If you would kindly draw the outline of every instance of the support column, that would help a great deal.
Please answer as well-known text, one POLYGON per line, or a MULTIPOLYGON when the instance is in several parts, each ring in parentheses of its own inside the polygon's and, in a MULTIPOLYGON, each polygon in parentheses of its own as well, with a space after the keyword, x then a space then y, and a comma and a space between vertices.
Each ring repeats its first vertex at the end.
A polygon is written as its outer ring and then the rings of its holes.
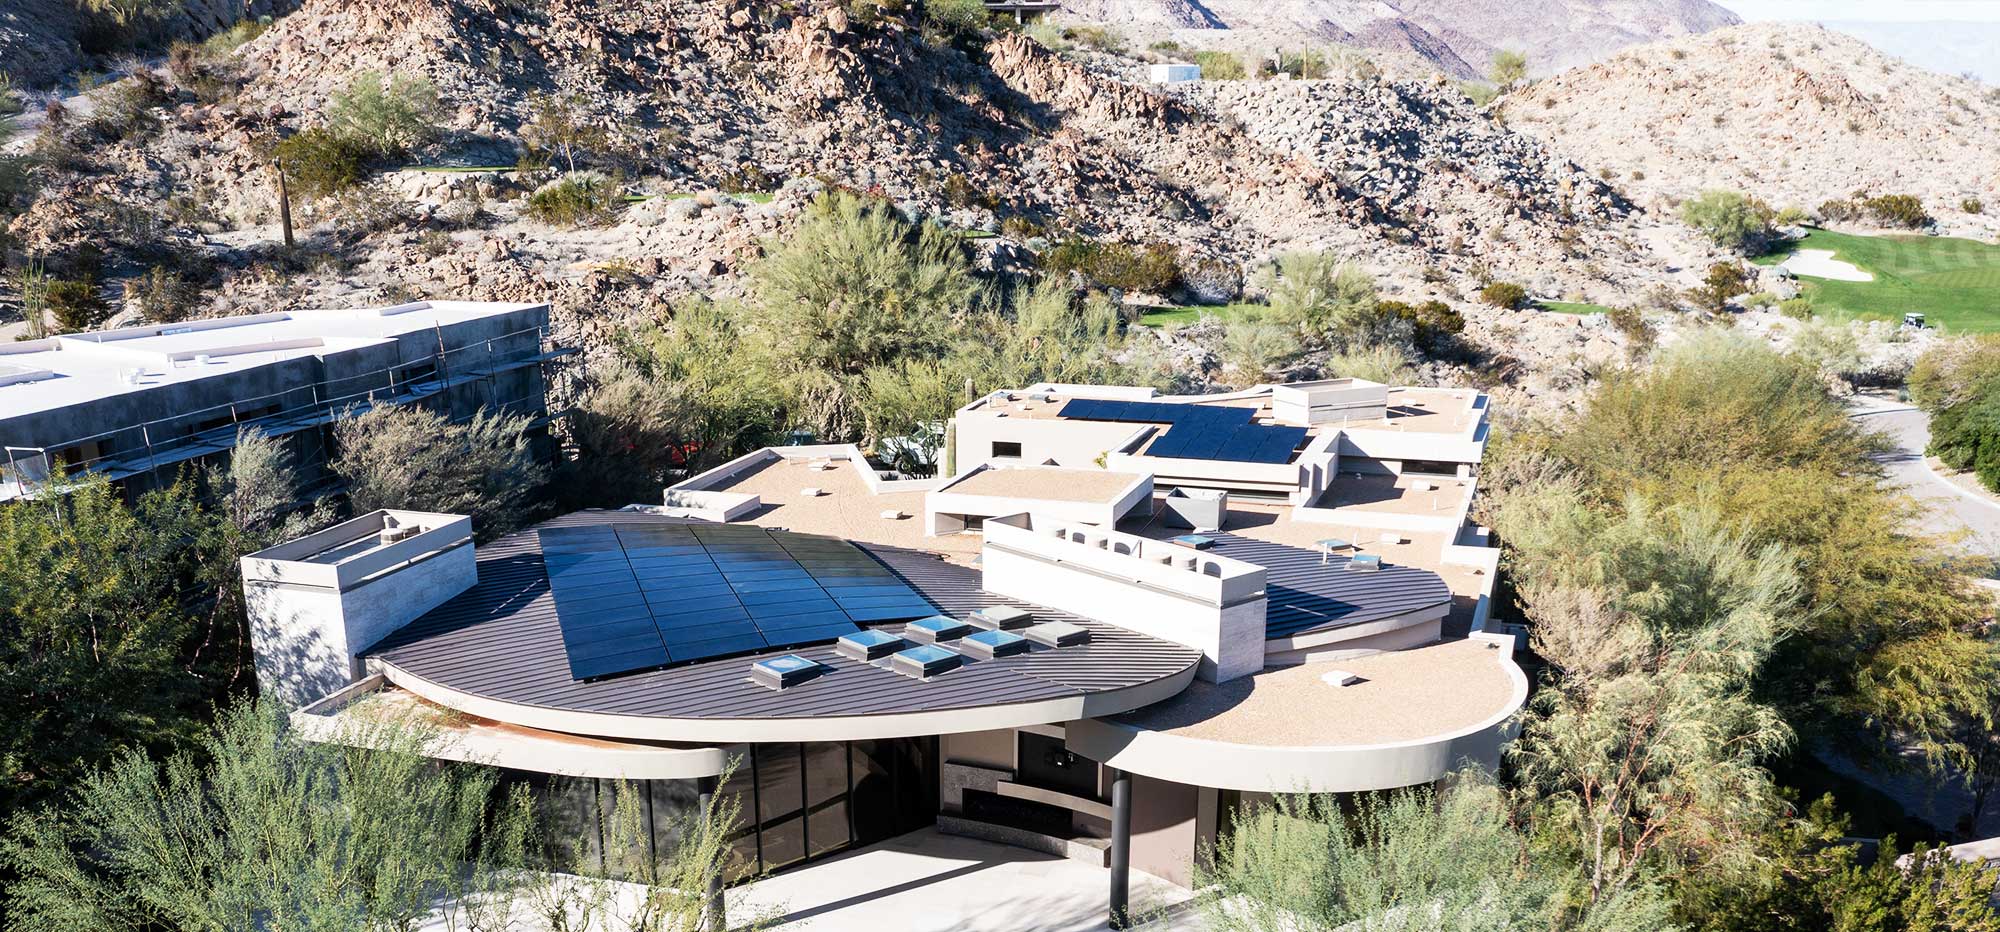
POLYGON ((1131 775, 1126 771, 1113 769, 1111 791, 1112 802, 1110 864, 1109 926, 1114 929, 1124 929, 1130 926, 1129 903, 1129 879, 1131 820, 1131 775))
MULTIPOLYGON (((723 871, 726 865, 727 844, 723 839, 723 847, 718 851, 707 880, 705 923, 703 927, 707 932, 725 932, 727 925, 723 887, 723 871)), ((713 817, 719 778, 712 776, 698 777, 698 803, 705 830, 712 831, 708 824, 713 817)))

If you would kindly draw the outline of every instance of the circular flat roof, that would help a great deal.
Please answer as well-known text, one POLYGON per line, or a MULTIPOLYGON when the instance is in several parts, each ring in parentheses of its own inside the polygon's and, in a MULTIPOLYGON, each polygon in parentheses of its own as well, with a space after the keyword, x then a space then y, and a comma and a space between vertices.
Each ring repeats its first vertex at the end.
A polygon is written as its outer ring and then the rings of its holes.
MULTIPOLYGON (((547 529, 700 523, 637 512, 589 511, 567 515, 478 547, 476 585, 382 640, 365 654, 392 682, 432 702, 497 721, 570 733, 659 740, 718 742, 845 740, 952 733, 1052 723, 1129 711, 1178 694, 1194 678, 1200 651, 1103 623, 991 595, 980 589, 980 572, 919 551, 856 544, 940 610, 955 617, 994 605, 1016 605, 1034 613, 1036 622, 1067 621, 1090 629, 1090 643, 988 660, 972 659, 957 669, 923 680, 894 672, 883 659, 869 664, 839 655, 830 643, 764 651, 593 680, 573 678, 538 532, 547 529), (827 666, 825 674, 779 691, 750 680, 753 661, 792 653, 827 666)), ((901 623, 878 626, 894 633, 901 623)))

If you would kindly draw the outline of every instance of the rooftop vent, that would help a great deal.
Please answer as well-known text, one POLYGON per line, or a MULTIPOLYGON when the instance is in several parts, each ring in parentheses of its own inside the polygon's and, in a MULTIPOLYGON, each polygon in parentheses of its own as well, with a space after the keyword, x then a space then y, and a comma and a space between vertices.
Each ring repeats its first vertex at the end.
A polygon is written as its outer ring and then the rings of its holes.
POLYGON ((1032 626, 1025 629, 1020 633, 1028 640, 1047 647, 1058 648, 1085 644, 1091 640, 1091 632, 1082 626, 1067 622, 1050 622, 1032 626))
POLYGON ((1376 572, 1380 570, 1382 565, 1380 556, 1364 554, 1359 554, 1350 558, 1345 568, 1348 572, 1376 572))
POLYGON ((903 632, 904 637, 922 644, 930 644, 938 642, 955 640, 964 636, 972 630, 971 626, 963 621, 943 615, 936 615, 907 623, 903 632))
POLYGON ((902 650, 910 645, 902 638, 884 631, 869 629, 841 637, 836 644, 836 650, 843 656, 866 662, 875 660, 902 650))
POLYGON ((782 690, 814 678, 828 671, 828 667, 815 661, 797 655, 789 654, 754 662, 751 666, 751 678, 753 682, 769 688, 782 690))
POLYGON ((929 678, 957 668, 963 663, 963 657, 954 651, 934 645, 921 645, 894 654, 891 659, 891 666, 896 672, 918 678, 929 678))
POLYGON ((959 643, 961 651, 976 658, 988 660, 1026 652, 1031 648, 1030 642, 1020 635, 1001 630, 989 630, 974 633, 963 638, 959 643))

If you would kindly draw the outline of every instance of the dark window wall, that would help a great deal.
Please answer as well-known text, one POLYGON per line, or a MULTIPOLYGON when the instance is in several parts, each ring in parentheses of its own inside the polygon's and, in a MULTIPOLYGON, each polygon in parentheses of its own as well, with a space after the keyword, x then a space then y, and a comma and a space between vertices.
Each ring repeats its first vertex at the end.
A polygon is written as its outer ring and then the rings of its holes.
MULTIPOLYGON (((737 769, 718 792, 735 798, 740 808, 739 825, 732 844, 738 869, 729 879, 742 880, 858 846, 876 843, 934 823, 938 805, 937 743, 935 737, 851 742, 780 743, 736 746, 729 749, 737 769)), ((618 781, 506 771, 506 779, 528 785, 553 836, 565 842, 560 858, 592 872, 617 871, 621 852, 606 860, 605 838, 615 810, 618 781)), ((641 780, 642 841, 648 850, 621 855, 660 858, 670 854, 678 843, 676 824, 699 810, 699 787, 696 780, 641 780)))

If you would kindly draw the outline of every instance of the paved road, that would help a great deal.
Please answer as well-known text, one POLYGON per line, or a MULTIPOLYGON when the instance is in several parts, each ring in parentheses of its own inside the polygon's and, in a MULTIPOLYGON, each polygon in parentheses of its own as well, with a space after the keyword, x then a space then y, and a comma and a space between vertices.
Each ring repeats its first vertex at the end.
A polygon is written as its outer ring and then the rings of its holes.
POLYGON ((1913 497, 1931 508, 1925 528, 1933 532, 1964 535, 1964 546, 1975 552, 2000 556, 2000 505, 1962 489, 1939 476, 1926 465, 1923 453, 1929 442, 1928 415, 1909 405, 1872 399, 1858 404, 1854 415, 1860 423, 1889 435, 1898 446, 1880 459, 1889 469, 1891 480, 1904 486, 1913 497))

